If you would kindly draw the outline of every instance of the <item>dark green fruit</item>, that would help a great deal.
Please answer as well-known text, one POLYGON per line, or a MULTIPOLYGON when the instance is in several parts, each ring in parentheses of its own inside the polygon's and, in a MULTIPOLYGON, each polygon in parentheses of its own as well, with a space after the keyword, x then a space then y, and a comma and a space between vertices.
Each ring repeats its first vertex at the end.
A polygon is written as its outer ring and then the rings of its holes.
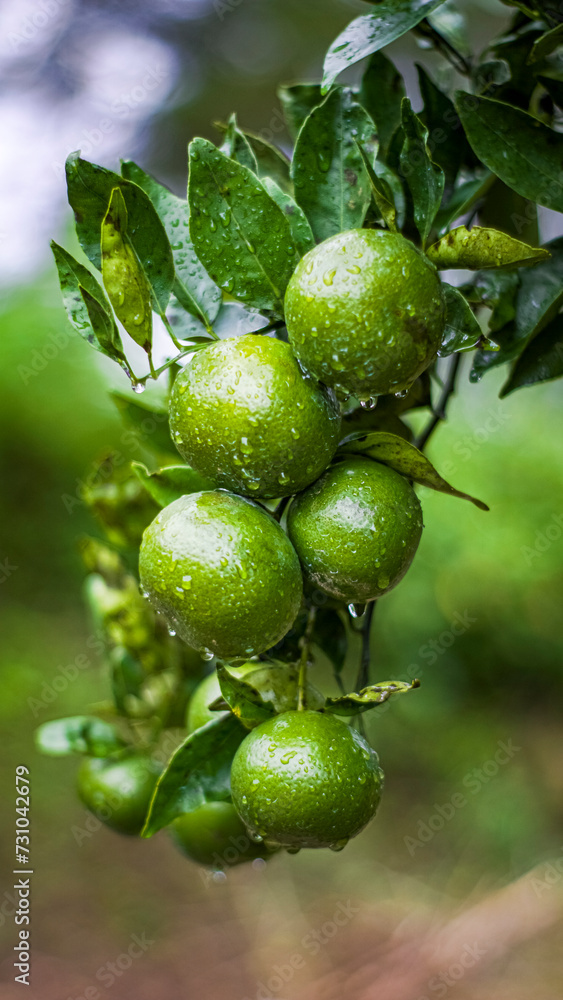
POLYGON ((267 859, 273 851, 253 840, 244 826, 231 802, 208 802, 174 820, 169 828, 172 839, 178 848, 190 859, 202 865, 219 870, 259 858, 267 859))
POLYGON ((131 752, 126 752, 114 757, 100 758, 87 758, 82 762, 78 774, 78 793, 85 806, 106 825, 116 831, 124 834, 138 835, 142 830, 161 767, 147 754, 131 752))

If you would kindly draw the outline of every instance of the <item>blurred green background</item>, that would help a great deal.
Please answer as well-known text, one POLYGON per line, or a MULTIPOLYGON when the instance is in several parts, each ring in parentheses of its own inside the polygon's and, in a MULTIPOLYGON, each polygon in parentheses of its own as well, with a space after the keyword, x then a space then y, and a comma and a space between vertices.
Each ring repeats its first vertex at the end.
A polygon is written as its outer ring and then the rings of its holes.
MULTIPOLYGON (((14 766, 24 762, 32 773, 34 998, 148 997, 406 997, 445 995, 426 983, 402 983, 403 962, 423 964, 424 944, 431 930, 516 879, 525 889, 514 908, 529 907, 529 933, 510 934, 511 906, 494 923, 506 947, 492 947, 470 975, 450 979, 455 997, 557 997, 561 984, 551 912, 561 898, 563 789, 561 717, 563 566, 563 468, 559 428, 563 410, 560 383, 547 384, 498 400, 503 375, 489 373, 478 386, 467 383, 467 364, 447 422, 433 437, 429 455, 454 486, 485 499, 492 511, 485 514, 464 502, 421 490, 426 528, 416 561, 402 585, 379 605, 373 643, 376 679, 420 677, 421 689, 369 715, 368 729, 386 772, 388 785, 377 821, 342 853, 310 852, 275 858, 265 871, 242 867, 216 883, 175 852, 164 832, 149 842, 129 842, 103 829, 80 840, 86 813, 73 794, 75 762, 42 758, 33 750, 33 728, 48 719, 84 711, 85 704, 107 697, 107 680, 88 643, 92 628, 83 605, 77 539, 93 527, 80 497, 80 482, 98 456, 111 448, 127 453, 122 428, 106 389, 126 382, 73 333, 62 310, 56 276, 47 255, 47 225, 72 248, 62 177, 54 170, 48 211, 33 185, 23 190, 32 240, 33 275, 15 237, 1 313, 0 411, 2 416, 2 541, 0 552, 2 717, 6 766, 1 770, 4 820, 1 925, 7 956, 2 966, 2 996, 15 998, 11 952, 15 940, 9 900, 13 862, 14 766), (350 899, 355 912, 314 951, 306 935, 322 926, 350 899), (103 977, 98 973, 128 950, 132 933, 150 940, 142 956, 103 977), (304 958, 297 972, 287 964, 292 953, 304 958), (89 661, 85 668, 64 670, 82 655, 89 661)), ((39 103, 39 87, 52 94, 63 132, 66 103, 90 70, 79 61, 85 36, 109 47, 123 35, 155 41, 169 56, 171 81, 161 104, 124 123, 116 114, 112 131, 88 157, 115 167, 119 155, 134 157, 181 193, 184 184, 186 140, 196 133, 214 137, 211 123, 235 110, 245 127, 279 129, 276 83, 318 77, 324 50, 341 28, 366 6, 358 2, 225 1, 163 4, 161 11, 139 4, 76 3, 55 32, 52 21, 32 35, 12 82, 15 106, 22 95, 39 103)), ((475 41, 481 45, 507 21, 506 7, 483 2, 464 5, 475 41)), ((76 121, 99 122, 120 88, 103 93, 103 63, 76 121)), ((437 60, 408 39, 391 49, 412 90, 414 57, 436 71, 437 60)), ((456 945, 443 967, 460 962, 463 948, 456 945)), ((135 45, 124 48, 134 62, 135 45)))

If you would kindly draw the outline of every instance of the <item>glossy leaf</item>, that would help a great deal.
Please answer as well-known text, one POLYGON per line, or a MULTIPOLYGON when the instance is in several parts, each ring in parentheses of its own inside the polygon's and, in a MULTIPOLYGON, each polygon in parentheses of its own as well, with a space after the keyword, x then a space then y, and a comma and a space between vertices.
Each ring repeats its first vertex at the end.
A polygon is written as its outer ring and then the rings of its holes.
POLYGON ((358 144, 373 142, 375 137, 375 127, 368 115, 360 105, 356 103, 348 89, 336 88, 328 96, 323 103, 312 111, 299 133, 292 163, 292 172, 296 200, 307 216, 316 239, 320 241, 348 229, 360 227, 363 223, 371 197, 368 179, 358 144))
POLYGON ((554 51, 559 45, 563 45, 563 23, 558 25, 538 38, 534 43, 532 47, 527 61, 530 63, 538 62, 544 59, 554 51))
POLYGON ((291 138, 295 140, 299 131, 305 120, 313 109, 323 101, 323 95, 319 84, 297 84, 290 86, 282 86, 277 90, 278 97, 282 106, 287 127, 291 138))
POLYGON ((167 466, 153 473, 149 473, 148 469, 140 462, 132 462, 132 468, 139 480, 153 498, 161 507, 165 507, 182 496, 187 494, 215 489, 214 484, 186 465, 175 465, 167 466))
POLYGON ((453 286, 443 283, 443 288, 446 299, 446 316, 444 332, 441 345, 438 353, 440 357, 448 356, 458 351, 468 350, 475 346, 482 337, 481 328, 473 312, 464 296, 453 286))
POLYGON ((443 169, 445 180, 445 189, 448 194, 452 190, 460 168, 466 157, 468 147, 455 106, 448 96, 441 91, 421 65, 417 65, 419 87, 424 104, 420 117, 428 131, 428 144, 431 155, 435 163, 443 169))
POLYGON ((410 190, 413 203, 414 220, 424 245, 430 232, 443 196, 445 179, 443 170, 432 159, 427 143, 428 131, 418 116, 413 112, 408 98, 404 98, 402 104, 402 127, 404 135, 404 141, 400 157, 401 173, 410 190))
POLYGON ((188 197, 190 204, 190 233, 195 250, 207 271, 218 285, 236 298, 256 308, 272 309, 277 315, 283 315, 283 294, 298 260, 287 217, 269 195, 259 180, 251 171, 225 156, 205 139, 195 139, 190 144, 190 163, 188 197))
POLYGON ((315 246, 315 241, 311 227, 304 212, 291 196, 281 189, 276 182, 268 177, 264 177, 263 185, 270 196, 282 210, 286 216, 290 228, 293 241, 300 257, 304 255, 315 246))
POLYGON ((561 165, 563 161, 563 135, 556 132, 525 111, 493 99, 472 95, 459 91, 456 95, 456 106, 469 141, 475 153, 489 169, 495 173, 504 183, 525 198, 556 211, 563 211, 563 185, 561 181, 561 165))
POLYGON ((377 4, 374 12, 357 18, 350 23, 331 45, 325 58, 323 80, 323 90, 326 92, 341 72, 365 57, 378 51, 413 28, 439 6, 444 0, 381 0, 377 4))
POLYGON ((189 235, 189 206, 187 200, 179 198, 130 160, 122 161, 122 176, 142 188, 150 199, 165 229, 171 248, 174 261, 175 273, 174 293, 186 310, 206 325, 211 324, 218 313, 222 300, 221 291, 209 276, 199 261, 189 235))
POLYGON ((175 273, 172 253, 165 229, 149 197, 137 184, 133 184, 113 172, 81 159, 78 153, 72 153, 68 158, 66 164, 68 199, 75 213, 77 235, 83 250, 97 268, 101 270, 101 226, 106 213, 113 189, 119 187, 124 199, 128 216, 128 232, 131 243, 148 280, 156 309, 162 314, 167 306, 174 282, 175 273))
POLYGON ((550 258, 541 263, 532 271, 522 271, 521 282, 516 301, 516 332, 519 339, 527 339, 534 335, 549 323, 563 304, 563 236, 546 244, 545 248, 550 254, 550 258))
POLYGON ((64 306, 71 324, 84 339, 97 350, 116 361, 128 371, 121 340, 110 305, 102 288, 91 272, 62 247, 51 240, 51 246, 57 268, 64 306))
POLYGON ((106 290, 118 318, 134 341, 149 354, 152 346, 152 326, 151 293, 150 287, 129 238, 127 209, 120 190, 117 186, 112 192, 108 209, 102 224, 101 237, 102 259, 102 274, 106 290))
POLYGON ((40 726, 35 732, 35 741, 37 749, 44 754, 55 756, 63 756, 71 754, 89 755, 95 757, 105 757, 123 748, 125 744, 112 725, 93 716, 76 716, 50 721, 40 726))
POLYGON ((516 313, 516 297, 521 281, 521 275, 527 272, 495 270, 481 272, 477 277, 474 288, 475 302, 481 302, 492 310, 488 325, 488 330, 495 340, 494 334, 514 320, 516 313))
POLYGON ((442 478, 425 455, 414 446, 399 436, 385 432, 374 432, 366 435, 352 435, 341 443, 339 452, 346 454, 362 454, 389 466, 407 478, 429 488, 460 498, 467 499, 482 510, 489 510, 488 506, 476 498, 455 489, 442 478))
POLYGON ((387 701, 392 695, 406 693, 420 686, 420 681, 416 679, 411 682, 393 681, 386 681, 363 688, 359 693, 353 692, 334 698, 327 698, 324 710, 332 714, 347 716, 353 716, 362 713, 387 701))
POLYGON ((264 139, 262 136, 247 130, 241 130, 255 158, 257 167, 257 174, 262 179, 269 178, 276 182, 286 192, 291 192, 290 163, 286 156, 278 147, 264 139))
POLYGON ((232 759, 238 747, 247 734, 246 730, 232 714, 212 721, 198 729, 185 740, 173 754, 157 783, 142 836, 149 837, 183 813, 194 809, 205 802, 214 801, 228 801, 230 797, 230 771, 232 759))
POLYGON ((378 175, 368 156, 363 148, 358 145, 364 164, 367 174, 373 199, 378 212, 390 231, 396 232, 398 228, 396 220, 397 214, 393 192, 386 178, 385 172, 389 169, 384 167, 383 176, 378 175))
POLYGON ((563 315, 560 314, 540 333, 529 343, 516 362, 507 381, 500 392, 501 398, 520 388, 563 377, 563 315))
POLYGON ((405 94, 403 78, 394 65, 382 52, 376 52, 371 57, 362 78, 358 100, 370 115, 376 126, 379 143, 379 158, 384 160, 391 137, 401 122, 401 102, 405 94))
POLYGON ((448 233, 426 250, 428 258, 440 269, 479 269, 526 266, 532 266, 549 258, 549 251, 541 248, 533 248, 497 230, 481 227, 473 227, 470 231, 463 225, 448 233))
POLYGON ((243 678, 238 678, 233 675, 224 667, 220 665, 217 668, 217 674, 223 698, 233 713, 247 729, 252 729, 274 715, 275 711, 273 704, 264 701, 260 693, 249 683, 243 678))

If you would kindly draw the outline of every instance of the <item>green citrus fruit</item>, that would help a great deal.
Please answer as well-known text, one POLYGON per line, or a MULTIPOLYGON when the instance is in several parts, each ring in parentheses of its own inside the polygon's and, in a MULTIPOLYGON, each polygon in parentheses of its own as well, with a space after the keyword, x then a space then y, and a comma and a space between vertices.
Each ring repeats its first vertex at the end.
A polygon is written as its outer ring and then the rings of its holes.
POLYGON ((148 809, 161 768, 148 754, 128 751, 114 757, 100 758, 85 758, 80 767, 78 774, 78 794, 85 806, 105 824, 118 832, 131 835, 138 835, 143 827, 148 809))
POLYGON ((328 470, 322 477, 293 501, 288 516, 288 532, 307 577, 328 594, 347 603, 361 603, 373 600, 390 590, 402 579, 412 561, 420 540, 423 525, 421 508, 418 498, 405 478, 387 466, 363 457, 351 456, 328 470))
POLYGON ((338 445, 341 421, 339 405, 333 393, 302 373, 288 344, 276 339, 249 334, 220 341, 198 353, 176 378, 170 398, 170 420, 172 437, 181 455, 194 469, 211 478, 216 485, 248 496, 274 498, 293 494, 313 482, 328 465, 338 445))
POLYGON ((287 712, 274 717, 251 731, 238 748, 231 768, 231 786, 234 805, 251 834, 286 847, 324 847, 341 848, 366 825, 375 813, 381 796, 383 777, 377 755, 359 733, 334 716, 307 710, 287 712))
POLYGON ((288 631, 299 610, 302 592, 302 577, 298 559, 288 538, 278 524, 263 508, 241 497, 219 491, 185 495, 164 508, 145 531, 140 553, 140 574, 143 591, 159 612, 164 614, 171 628, 190 646, 210 652, 226 659, 257 654, 275 644, 288 631))
POLYGON ((169 828, 174 843, 188 858, 200 864, 219 870, 259 858, 267 859, 273 852, 251 838, 231 802, 208 802, 174 820, 169 828))
MULTIPOLYGON (((263 700, 273 705, 277 713, 296 708, 298 697, 298 669, 292 664, 273 663, 261 664, 255 660, 237 667, 229 666, 229 672, 237 677, 242 678, 262 695, 263 700)), ((215 670, 199 684, 189 701, 186 720, 186 725, 189 733, 222 715, 228 714, 210 710, 208 706, 222 695, 217 674, 215 670)), ((319 709, 323 707, 325 698, 315 686, 308 682, 306 691, 307 703, 311 708, 319 709)))
POLYGON ((328 239, 309 252, 299 263, 288 285, 285 300, 286 320, 290 343, 297 358, 307 372, 342 395, 354 395, 363 400, 382 394, 404 391, 435 358, 443 333, 445 318, 444 299, 437 270, 415 246, 401 235, 381 230, 361 229, 342 233, 328 239))

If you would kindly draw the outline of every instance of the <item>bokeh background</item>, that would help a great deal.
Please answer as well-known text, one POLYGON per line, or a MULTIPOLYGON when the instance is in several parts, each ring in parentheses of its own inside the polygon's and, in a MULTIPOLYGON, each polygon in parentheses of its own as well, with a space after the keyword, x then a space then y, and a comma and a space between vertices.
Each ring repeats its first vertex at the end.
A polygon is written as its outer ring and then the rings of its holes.
MULTIPOLYGON (((127 841, 104 829, 80 838, 86 815, 73 793, 75 761, 41 758, 33 748, 33 730, 47 719, 82 712, 86 704, 107 697, 107 680, 88 644, 91 629, 81 596, 82 575, 76 542, 92 525, 80 497, 81 481, 100 453, 111 448, 126 452, 120 422, 106 390, 126 383, 73 333, 64 314, 48 245, 51 236, 73 247, 62 165, 70 149, 114 169, 120 156, 134 158, 181 194, 185 187, 186 141, 195 134, 216 137, 212 124, 236 109, 244 127, 273 130, 284 143, 276 84, 318 78, 325 49, 352 16, 367 9, 359 0, 123 0, 4 0, 0 10, 0 129, 3 137, 0 176, 2 498, 0 551, 2 776, 1 997, 12 1000, 25 988, 13 983, 14 765, 30 767, 33 791, 33 984, 26 995, 43 1000, 184 998, 406 1000, 435 997, 556 1000, 563 983, 559 965, 563 884, 563 754, 560 725, 562 701, 563 485, 560 383, 545 384, 498 400, 502 375, 492 373, 470 386, 466 367, 447 422, 434 436, 429 454, 455 485, 488 501, 489 515, 454 499, 422 490, 426 529, 414 566, 401 586, 380 604, 374 636, 375 679, 420 676, 421 689, 368 716, 369 733, 387 773, 387 790, 377 820, 341 853, 311 852, 276 858, 264 869, 244 866, 215 881, 177 853, 164 832, 150 841, 127 841), (143 943, 132 960, 127 952, 136 936, 143 943), (89 665, 73 671, 66 669, 83 655, 89 665)), ((458 4, 470 21, 465 37, 481 48, 507 21, 508 9, 490 0, 458 4)), ((408 38, 390 48, 416 102, 413 59, 438 72, 436 57, 408 38)), ((545 214, 541 219, 545 239, 561 231, 558 219, 545 214)))

